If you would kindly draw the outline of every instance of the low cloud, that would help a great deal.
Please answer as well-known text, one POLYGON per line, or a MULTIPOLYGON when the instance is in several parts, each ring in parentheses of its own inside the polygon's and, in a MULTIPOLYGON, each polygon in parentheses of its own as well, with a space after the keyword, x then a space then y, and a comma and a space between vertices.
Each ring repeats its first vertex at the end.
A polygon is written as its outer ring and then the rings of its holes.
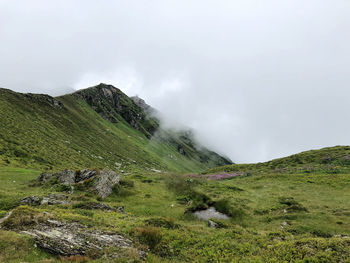
POLYGON ((179 123, 194 129, 199 139, 203 144, 229 156, 234 162, 250 162, 263 161, 309 149, 342 144, 348 145, 350 140, 348 116, 350 105, 346 100, 350 96, 348 64, 350 57, 350 33, 348 35, 350 2, 345 0, 336 1, 259 1, 255 0, 235 1, 97 1, 51 1, 37 0, 28 2, 0 0, 0 86, 23 92, 34 92, 60 95, 103 82, 113 84, 129 95, 138 95, 164 114, 167 124, 175 126, 179 123))

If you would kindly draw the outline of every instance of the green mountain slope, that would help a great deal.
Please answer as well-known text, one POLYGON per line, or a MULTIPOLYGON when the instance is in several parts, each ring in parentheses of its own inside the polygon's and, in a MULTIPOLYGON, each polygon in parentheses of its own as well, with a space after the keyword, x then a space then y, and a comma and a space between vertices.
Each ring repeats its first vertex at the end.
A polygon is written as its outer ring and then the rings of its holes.
POLYGON ((216 154, 205 149, 201 150, 191 141, 190 143, 179 136, 174 136, 168 132, 160 130, 157 120, 149 117, 143 110, 121 91, 110 85, 100 84, 100 85, 71 94, 55 98, 46 95, 32 94, 23 94, 0 88, 0 165, 4 165, 48 169, 92 167, 99 167, 124 170, 128 170, 137 168, 176 171, 197 171, 218 165, 228 164, 230 161, 216 154), (156 131, 167 133, 166 140, 159 136, 152 136, 156 131), (181 151, 181 147, 186 149, 186 154, 181 151))
POLYGON ((346 172, 350 171, 350 146, 336 146, 334 147, 327 147, 322 149, 306 151, 286 157, 272 160, 267 162, 248 164, 235 164, 212 168, 206 171, 205 173, 230 172, 244 172, 265 173, 269 172, 284 173, 293 173, 297 172, 306 173, 318 172, 333 173, 346 172))

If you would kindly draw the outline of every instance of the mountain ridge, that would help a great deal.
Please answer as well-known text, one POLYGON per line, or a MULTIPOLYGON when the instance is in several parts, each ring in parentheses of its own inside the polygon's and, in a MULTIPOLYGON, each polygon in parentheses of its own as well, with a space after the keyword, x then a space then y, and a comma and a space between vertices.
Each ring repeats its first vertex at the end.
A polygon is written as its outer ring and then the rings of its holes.
POLYGON ((174 171, 197 171, 223 164, 231 163, 231 161, 211 151, 200 149, 182 139, 162 130, 166 137, 152 136, 160 130, 159 121, 149 116, 124 93, 111 85, 101 84, 58 97, 53 97, 43 94, 19 93, 6 89, 0 89, 0 120, 2 124, 0 128, 0 164, 34 167, 47 167, 44 169, 66 168, 65 165, 72 168, 98 166, 128 170, 132 166, 144 169, 156 169, 174 171), (123 168, 118 167, 122 164, 123 168))

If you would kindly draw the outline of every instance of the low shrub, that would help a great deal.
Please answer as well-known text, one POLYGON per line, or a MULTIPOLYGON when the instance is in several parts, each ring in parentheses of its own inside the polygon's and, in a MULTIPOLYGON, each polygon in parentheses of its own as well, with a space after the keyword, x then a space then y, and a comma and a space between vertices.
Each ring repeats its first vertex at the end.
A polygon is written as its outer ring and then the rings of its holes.
POLYGON ((12 209, 18 206, 19 204, 19 200, 17 199, 6 197, 4 197, 0 196, 0 210, 7 210, 7 211, 12 209))
POLYGON ((198 184, 198 180, 181 175, 171 175, 166 177, 165 182, 168 189, 178 194, 188 195, 189 193, 193 192, 193 187, 197 185, 198 184))
POLYGON ((73 255, 75 256, 63 257, 61 255, 60 259, 62 262, 73 263, 84 263, 89 262, 92 260, 89 257, 80 255, 73 255))
POLYGON ((154 181, 152 179, 148 178, 144 179, 142 179, 141 182, 146 183, 151 183, 154 181))
POLYGON ((112 188, 112 192, 116 195, 122 197, 124 197, 129 196, 134 194, 134 192, 126 188, 119 184, 117 184, 112 188))
POLYGON ((197 179, 190 178, 185 176, 177 175, 169 176, 165 180, 167 188, 175 193, 180 195, 176 200, 181 204, 190 204, 190 206, 186 212, 190 212, 207 209, 209 206, 213 204, 212 200, 209 196, 194 189, 194 187, 200 183, 197 179))
POLYGON ((77 209, 74 211, 78 214, 89 217, 93 217, 94 215, 95 214, 91 211, 82 209, 77 209))
POLYGON ((188 208, 189 211, 193 211, 202 210, 209 208, 209 206, 213 205, 213 202, 210 197, 203 193, 199 192, 193 190, 191 193, 189 193, 188 197, 191 201, 192 202, 190 208, 188 208))
POLYGON ((234 186, 226 186, 227 189, 234 191, 244 191, 244 190, 238 187, 234 186))
POLYGON ((90 189, 93 185, 95 182, 95 178, 90 178, 88 179, 87 179, 79 183, 75 184, 76 189, 80 191, 86 191, 90 189))
POLYGON ((230 226, 229 222, 227 220, 223 220, 212 218, 213 219, 209 219, 216 224, 216 228, 229 228, 230 226))
POLYGON ((245 214, 244 210, 239 206, 237 205, 232 205, 229 200, 225 199, 221 199, 223 200, 216 201, 214 204, 214 206, 216 210, 229 216, 233 219, 240 220, 238 219, 242 219, 245 214))
POLYGON ((119 182, 120 185, 127 188, 133 188, 134 186, 134 181, 133 181, 129 179, 121 179, 119 182))
POLYGON ((175 229, 179 227, 180 226, 173 221, 175 220, 171 218, 157 217, 153 217, 155 218, 146 219, 145 222, 146 225, 157 227, 163 227, 169 229, 175 229))
POLYGON ((59 184, 55 186, 55 191, 60 192, 69 192, 71 191, 71 187, 72 186, 63 184, 59 184))
POLYGON ((279 203, 287 206, 286 210, 290 212, 304 211, 308 211, 307 210, 304 206, 299 203, 292 197, 280 197, 279 199, 279 203))
POLYGON ((27 228, 29 226, 33 226, 40 223, 45 221, 51 217, 46 213, 41 213, 29 207, 25 206, 13 210, 12 214, 4 221, 2 225, 5 229, 14 230, 23 230, 27 228))
POLYGON ((162 239, 162 235, 160 231, 155 227, 152 227, 148 226, 146 227, 136 228, 135 230, 135 234, 140 242, 141 243, 146 245, 152 250, 154 250, 157 245, 159 244, 162 239))

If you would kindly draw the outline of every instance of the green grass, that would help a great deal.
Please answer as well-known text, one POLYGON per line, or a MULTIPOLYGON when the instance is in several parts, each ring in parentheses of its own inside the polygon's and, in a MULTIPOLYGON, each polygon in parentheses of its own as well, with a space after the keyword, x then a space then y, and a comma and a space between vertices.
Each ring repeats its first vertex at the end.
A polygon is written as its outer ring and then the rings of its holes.
MULTIPOLYGON (((198 150, 186 140, 181 138, 175 134, 169 133, 165 136, 166 140, 158 135, 149 139, 149 133, 144 129, 154 129, 144 119, 142 129, 138 130, 133 127, 117 112, 113 111, 113 115, 117 121, 113 123, 103 118, 85 101, 74 95, 66 95, 55 99, 62 103, 62 107, 53 106, 51 97, 42 95, 29 95, 17 93, 0 88, 0 165, 12 167, 24 167, 44 170, 63 169, 69 168, 74 169, 90 167, 117 169, 125 171, 132 171, 140 169, 153 169, 182 172, 189 171, 199 171, 223 163, 223 159, 216 154, 205 150, 198 150), (179 146, 186 148, 187 154, 181 154, 178 150, 179 146)), ((120 97, 126 101, 123 109, 120 113, 124 116, 128 108, 136 114, 141 114, 141 110, 125 95, 121 93, 120 97)), ((111 106, 104 98, 102 106, 109 110, 111 106)), ((85 91, 94 91, 89 89, 85 91)))
MULTIPOLYGON (((238 164, 209 168, 222 162, 216 154, 209 151, 196 151, 189 134, 166 132, 148 138, 153 126, 142 120, 142 128, 136 129, 128 121, 127 111, 123 111, 125 119, 116 112, 111 112, 117 122, 112 123, 103 118, 84 101, 70 95, 57 98, 64 107, 59 108, 52 105, 51 98, 40 95, 26 95, 0 89, 0 218, 15 208, 14 215, 8 223, 9 229, 20 224, 35 224, 25 214, 49 215, 56 219, 82 223, 94 229, 118 232, 133 240, 137 248, 150 249, 146 262, 350 262, 350 147, 340 146, 302 153, 258 164, 238 164), (102 201, 82 188, 76 190, 70 198, 75 202, 71 205, 43 205, 33 208, 18 205, 22 197, 35 195, 42 196, 62 190, 51 186, 41 187, 33 182, 44 170, 78 169, 87 167, 117 170, 121 175, 121 185, 114 188, 113 194, 102 201), (190 211, 211 206, 231 216, 231 220, 217 222, 221 228, 209 228, 206 222, 196 219, 190 211), (218 181, 184 176, 183 172, 203 171, 207 174, 239 172, 244 175, 218 181), (102 202, 111 206, 125 206, 125 213, 91 209, 91 203, 102 202), (161 169, 164 173, 152 173, 151 169, 161 169)), ((12 231, 0 229, 0 262, 124 262, 130 255, 125 254, 119 259, 113 260, 102 258, 93 260, 85 257, 59 258, 34 247, 34 239, 12 231)), ((129 108, 131 101, 125 98, 124 106, 129 108)), ((109 114, 108 107, 102 107, 103 114, 109 114)), ((138 109, 132 104, 132 111, 137 113, 138 109)))
MULTIPOLYGON (((56 218, 69 221, 77 221, 95 228, 116 231, 134 240, 137 247, 143 247, 148 244, 151 248, 147 261, 154 262, 349 262, 350 256, 350 174, 266 174, 244 177, 239 177, 229 180, 215 181, 196 179, 194 184, 193 179, 180 176, 173 189, 169 190, 169 181, 174 183, 174 175, 166 174, 162 175, 143 172, 136 172, 122 178, 124 182, 122 187, 131 191, 129 195, 120 195, 116 193, 107 198, 104 203, 114 206, 125 205, 126 214, 96 210, 86 210, 73 205, 67 206, 39 206, 34 209, 39 212, 48 211, 56 218), (224 208, 234 212, 239 208, 243 213, 239 219, 235 218, 226 222, 218 229, 209 228, 205 222, 194 218, 184 212, 191 206, 190 202, 178 202, 182 191, 194 191, 204 193, 224 208), (288 209, 293 206, 302 207, 307 209, 288 209), (223 203, 219 200, 228 200, 223 203)), ((0 194, 8 199, 15 201, 26 195, 43 195, 50 190, 36 186, 30 186, 30 182, 38 175, 38 171, 2 167, 0 171, 0 194)), ((33 247, 33 239, 9 231, 1 231, 0 244, 11 249, 23 241, 25 245, 21 249, 19 254, 12 254, 5 250, 0 250, 0 262, 41 262, 61 262, 58 258, 49 255, 33 247)), ((90 202, 98 202, 95 197, 78 190, 72 197, 77 203, 90 202)), ((90 262, 106 262, 101 259, 90 262)), ((8 207, 3 212, 13 209, 8 207)))
POLYGON ((306 151, 286 157, 272 160, 267 162, 247 164, 235 164, 215 167, 207 170, 202 174, 212 174, 222 172, 243 172, 247 174, 272 173, 283 174, 287 173, 291 174, 298 173, 321 173, 325 174, 350 173, 350 146, 336 146, 334 147, 328 147, 317 150, 306 151))

